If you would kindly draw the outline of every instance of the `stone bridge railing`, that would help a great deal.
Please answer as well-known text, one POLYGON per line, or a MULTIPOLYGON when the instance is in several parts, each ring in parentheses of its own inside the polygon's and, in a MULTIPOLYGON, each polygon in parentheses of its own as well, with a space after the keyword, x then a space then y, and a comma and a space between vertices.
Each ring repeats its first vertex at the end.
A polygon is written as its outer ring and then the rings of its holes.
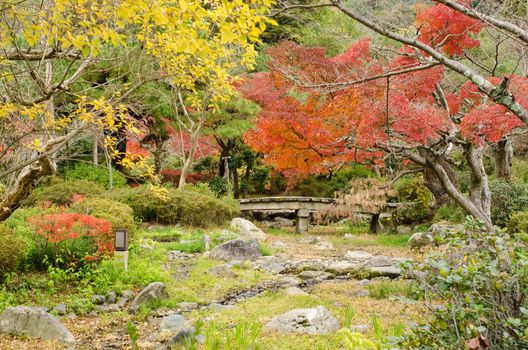
MULTIPOLYGON (((283 197, 264 197, 244 199, 240 199, 240 207, 242 212, 263 211, 276 211, 295 210, 297 219, 296 222, 296 229, 298 233, 304 233, 308 231, 310 219, 310 213, 313 212, 326 210, 328 206, 334 203, 334 199, 330 198, 282 196, 283 197)), ((379 221, 381 213, 366 212, 362 211, 358 213, 372 215, 370 226, 371 232, 377 232, 381 231, 381 225, 379 221)), ((388 203, 388 207, 382 212, 391 212, 403 203, 388 203)))

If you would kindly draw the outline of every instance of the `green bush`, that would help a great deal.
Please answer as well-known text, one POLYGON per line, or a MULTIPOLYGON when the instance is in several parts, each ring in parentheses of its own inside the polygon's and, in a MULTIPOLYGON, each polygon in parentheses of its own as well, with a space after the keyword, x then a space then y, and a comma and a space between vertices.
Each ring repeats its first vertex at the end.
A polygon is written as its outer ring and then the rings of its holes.
POLYGON ((417 202, 409 205, 403 205, 398 207, 393 214, 392 217, 396 225, 409 225, 413 224, 422 223, 429 219, 431 216, 431 211, 429 207, 425 206, 421 203, 417 202))
POLYGON ((133 209, 134 215, 144 221, 153 222, 157 222, 163 224, 180 224, 194 226, 205 227, 224 224, 223 223, 238 214, 239 209, 235 201, 225 198, 217 198, 213 196, 198 192, 184 189, 160 188, 145 185, 133 188, 116 190, 114 194, 114 199, 127 204, 133 209))
POLYGON ((524 159, 513 158, 513 162, 511 171, 512 173, 512 179, 524 183, 528 183, 528 160, 524 159))
POLYGON ((55 179, 48 185, 36 188, 23 202, 24 205, 31 206, 39 202, 48 202, 57 205, 70 205, 74 199, 74 195, 79 195, 83 197, 90 197, 102 194, 104 190, 100 185, 94 182, 86 180, 66 181, 55 179))
POLYGON ((394 187, 398 195, 399 202, 419 202, 425 206, 429 206, 433 198, 432 194, 425 185, 424 175, 420 174, 415 176, 408 176, 404 177, 397 181, 394 187))
POLYGON ((454 204, 450 203, 446 203, 437 209, 433 221, 435 222, 444 221, 448 221, 454 223, 463 223, 466 215, 464 211, 458 206, 454 204))
POLYGON ((5 224, 0 224, 0 239, 2 243, 2 249, 0 249, 0 281, 4 274, 16 270, 25 257, 27 250, 27 245, 24 239, 15 235, 13 231, 5 224))
POLYGON ((446 245, 444 250, 431 253, 424 261, 405 266, 405 271, 414 277, 417 294, 422 296, 424 305, 430 311, 421 323, 413 327, 410 332, 401 338, 398 348, 425 349, 466 349, 469 341, 477 342, 484 339, 489 343, 489 349, 519 349, 526 348, 528 323, 528 258, 526 254, 528 247, 528 235, 524 234, 514 238, 499 230, 492 235, 474 220, 468 219, 463 232, 446 232, 447 236, 441 238, 441 243, 446 245))
POLYGON ((515 212, 522 211, 528 207, 528 185, 514 182, 509 182, 498 179, 490 183, 491 197, 491 216, 494 224, 501 227, 506 227, 511 214, 515 212))
POLYGON ((20 264, 22 268, 34 268, 41 269, 46 267, 43 261, 45 254, 37 248, 42 244, 44 240, 41 236, 37 235, 32 225, 28 221, 29 218, 41 214, 48 214, 57 213, 59 210, 55 207, 46 208, 30 207, 25 208, 20 208, 14 211, 10 217, 4 223, 13 233, 17 237, 21 239, 25 242, 26 249, 26 253, 20 264))
POLYGON ((229 191, 229 184, 225 178, 224 177, 216 176, 210 181, 209 186, 210 190, 218 197, 227 195, 229 191))
MULTIPOLYGON (((98 166, 88 163, 78 163, 72 168, 64 170, 64 177, 67 181, 82 180, 88 180, 97 183, 106 189, 110 189, 110 178, 109 169, 105 166, 98 166)), ((127 179, 122 173, 112 168, 112 188, 122 188, 127 186, 127 179)))
POLYGON ((339 171, 332 177, 328 183, 328 188, 326 196, 333 197, 334 193, 338 191, 347 192, 350 188, 350 181, 354 178, 359 178, 372 177, 376 175, 373 172, 362 165, 356 164, 358 165, 352 165, 348 168, 339 171))
POLYGON ((528 233, 528 211, 519 211, 521 212, 516 212, 511 215, 508 221, 508 225, 507 226, 508 232, 512 234, 519 233, 528 233))
POLYGON ((79 213, 91 215, 95 217, 109 221, 112 225, 112 229, 122 228, 128 230, 132 240, 136 229, 136 225, 134 221, 134 213, 132 208, 126 204, 106 198, 89 198, 84 200, 78 201, 71 205, 71 210, 79 213))

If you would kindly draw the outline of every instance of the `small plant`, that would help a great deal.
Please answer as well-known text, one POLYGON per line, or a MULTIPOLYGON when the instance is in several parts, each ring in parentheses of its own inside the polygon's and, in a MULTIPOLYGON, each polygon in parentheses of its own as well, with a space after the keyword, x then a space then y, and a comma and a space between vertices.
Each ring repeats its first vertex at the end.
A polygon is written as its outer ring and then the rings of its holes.
POLYGON ((347 305, 346 309, 345 307, 344 318, 344 324, 346 328, 350 328, 352 324, 352 321, 356 314, 356 312, 354 309, 347 305))
POLYGON ((446 232, 440 243, 445 245, 444 251, 431 253, 424 262, 406 266, 407 273, 415 277, 415 288, 417 293, 423 297, 428 314, 428 322, 419 324, 403 337, 398 345, 404 348, 418 348, 437 349, 441 348, 462 349, 469 347, 477 349, 474 345, 483 342, 491 349, 500 349, 504 350, 525 348, 528 341, 528 291, 528 257, 526 253, 528 246, 528 235, 521 234, 513 238, 505 232, 498 229, 491 234, 473 219, 468 218, 463 232, 446 232), (443 305, 437 305, 440 299, 443 305))
POLYGON ((138 335, 137 327, 133 321, 129 320, 127 323, 127 332, 130 338, 130 341, 132 350, 136 350, 139 349, 137 342, 139 338, 139 333, 138 335))
POLYGON ((272 249, 266 245, 262 243, 259 244, 259 249, 262 256, 269 256, 273 255, 272 249))
POLYGON ((396 280, 397 281, 383 281, 372 283, 367 285, 367 289, 371 298, 378 299, 384 299, 388 298, 392 296, 412 296, 412 290, 409 282, 396 280))

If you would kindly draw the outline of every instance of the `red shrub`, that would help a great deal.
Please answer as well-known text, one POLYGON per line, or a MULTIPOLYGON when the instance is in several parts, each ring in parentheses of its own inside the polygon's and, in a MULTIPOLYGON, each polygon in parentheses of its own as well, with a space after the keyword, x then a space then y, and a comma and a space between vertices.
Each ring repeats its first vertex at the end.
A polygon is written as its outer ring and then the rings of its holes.
POLYGON ((96 249, 94 255, 88 254, 83 258, 90 260, 94 260, 102 255, 111 253, 113 250, 113 239, 112 224, 108 221, 94 217, 94 216, 77 213, 71 213, 63 212, 56 214, 38 215, 28 219, 28 221, 34 228, 36 233, 44 238, 46 243, 50 243, 55 247, 64 242, 72 242, 81 238, 92 238, 96 249))

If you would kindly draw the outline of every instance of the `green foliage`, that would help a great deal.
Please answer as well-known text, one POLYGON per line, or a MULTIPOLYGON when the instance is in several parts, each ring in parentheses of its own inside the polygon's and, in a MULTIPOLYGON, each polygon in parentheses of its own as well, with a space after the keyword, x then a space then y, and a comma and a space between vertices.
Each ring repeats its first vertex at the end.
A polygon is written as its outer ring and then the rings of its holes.
POLYGON ((434 222, 445 221, 456 223, 463 223, 466 215, 464 211, 457 205, 450 203, 446 203, 438 208, 435 213, 433 220, 434 222))
POLYGON ((180 239, 182 234, 179 230, 174 227, 162 227, 156 228, 149 228, 147 232, 143 233, 142 237, 158 242, 178 242, 180 239))
POLYGON ((128 204, 134 210, 134 215, 144 221, 153 222, 158 222, 162 224, 177 224, 204 227, 220 225, 237 215, 239 210, 236 202, 225 198, 219 199, 213 196, 193 191, 168 188, 157 189, 149 186, 138 186, 140 187, 116 190, 114 194, 114 198, 119 201, 128 204))
POLYGON ((519 182, 526 184, 528 183, 528 160, 526 159, 520 159, 514 158, 513 161, 511 170, 512 174, 512 179, 519 182))
POLYGON ((39 202, 48 202, 57 205, 70 205, 74 200, 74 195, 78 195, 84 197, 90 197, 102 194, 104 190, 98 183, 86 180, 65 181, 58 179, 53 179, 49 185, 36 188, 23 203, 24 205, 29 206, 33 205, 39 202))
MULTIPOLYGON (((104 166, 96 166, 90 163, 79 162, 72 168, 64 170, 64 177, 67 181, 82 180, 88 180, 96 183, 107 189, 110 189, 110 176, 108 167, 104 166)), ((112 188, 121 188, 127 186, 127 179, 123 174, 112 168, 112 188)))
POLYGON ((263 326, 257 322, 250 323, 246 322, 238 322, 235 327, 227 332, 223 331, 214 323, 209 326, 205 333, 205 337, 206 339, 204 345, 203 350, 257 350, 262 348, 258 342, 258 338, 262 332, 263 326))
POLYGON ((388 281, 381 281, 369 284, 366 288, 369 292, 369 297, 376 299, 386 299, 392 296, 400 296, 409 297, 413 296, 412 287, 410 283, 406 281, 396 280, 394 281, 390 280, 388 281))
POLYGON ((404 177, 395 184, 395 189, 398 194, 398 202, 413 202, 413 204, 399 207, 393 215, 394 220, 396 224, 414 224, 426 221, 431 215, 429 206, 433 198, 432 193, 426 188, 423 176, 421 174, 413 177, 404 177))
POLYGON ((259 246, 260 254, 261 252, 262 256, 269 256, 273 255, 272 249, 268 246, 262 243, 260 243, 259 246))
POLYGON ((194 236, 189 239, 183 240, 172 245, 173 249, 188 253, 203 253, 205 249, 204 240, 203 242, 202 236, 194 236))
POLYGON ((508 221, 507 229, 510 234, 521 233, 528 233, 528 211, 522 211, 518 212, 512 213, 508 221))
POLYGON ((443 251, 431 253, 424 262, 406 266, 406 270, 414 276, 416 292, 423 296, 425 305, 431 310, 426 323, 419 324, 409 333, 400 339, 399 344, 402 348, 439 349, 463 349, 470 340, 488 339, 491 348, 508 350, 524 348, 528 340, 526 330, 528 326, 528 268, 528 258, 526 254, 528 238, 525 234, 515 238, 500 230, 491 234, 469 217, 464 232, 447 233, 440 241, 447 246, 443 251), (437 305, 440 300, 442 305, 437 305))
POLYGON ((2 243, 2 247, 0 250, 0 280, 2 279, 4 274, 11 272, 17 269, 17 268, 25 257, 27 253, 27 247, 26 242, 23 238, 19 237, 3 222, 0 226, 0 240, 2 243))
POLYGON ((136 350, 139 349, 137 342, 139 338, 137 327, 133 321, 129 320, 127 323, 127 332, 130 338, 130 339, 132 350, 136 350))
POLYGON ((510 215, 515 212, 524 210, 528 205, 528 185, 514 182, 508 182, 504 180, 498 179, 490 183, 491 199, 491 217, 494 224, 501 227, 505 227, 507 225, 510 215))
POLYGON ((217 176, 210 181, 209 186, 212 192, 218 197, 224 196, 228 194, 229 190, 229 184, 227 180, 223 177, 217 176))
POLYGON ((136 229, 136 225, 134 221, 134 214, 131 207, 123 203, 106 198, 101 198, 88 198, 83 200, 77 201, 71 205, 71 211, 85 214, 109 221, 112 225, 112 229, 116 229, 119 228, 128 230, 130 235, 130 240, 133 240, 136 229))
POLYGON ((362 165, 356 164, 350 166, 335 173, 332 177, 328 183, 328 190, 325 196, 333 197, 334 193, 339 191, 346 192, 350 189, 350 181, 355 178, 360 178, 371 177, 375 175, 373 172, 362 165))

